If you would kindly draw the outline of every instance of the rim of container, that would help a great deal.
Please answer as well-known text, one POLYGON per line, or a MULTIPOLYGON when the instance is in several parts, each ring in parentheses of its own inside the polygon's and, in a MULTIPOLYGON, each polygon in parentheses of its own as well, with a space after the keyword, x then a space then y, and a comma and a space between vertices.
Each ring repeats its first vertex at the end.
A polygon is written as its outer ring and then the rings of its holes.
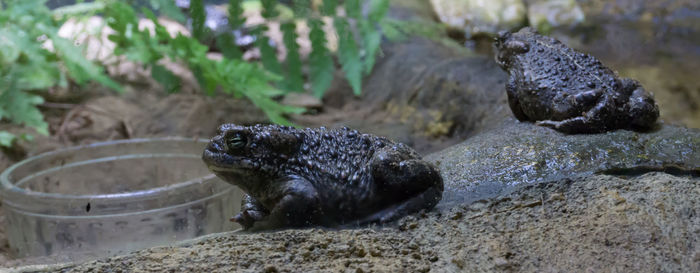
MULTIPOLYGON (((33 156, 16 163, 9 167, 0 174, 0 191, 3 195, 14 194, 26 196, 32 198, 44 198, 72 200, 109 200, 132 199, 139 199, 157 195, 180 188, 184 188, 196 184, 212 183, 215 174, 211 174, 168 185, 140 190, 119 193, 103 194, 89 194, 83 195, 67 194, 43 192, 27 190, 17 186, 10 181, 9 176, 14 170, 33 161, 58 154, 89 148, 96 148, 106 146, 121 144, 169 141, 186 141, 207 143, 208 139, 201 138, 170 137, 160 137, 156 138, 140 138, 100 142, 70 147, 52 151, 33 156)), ((7 198, 3 198, 3 202, 7 201, 7 198)))

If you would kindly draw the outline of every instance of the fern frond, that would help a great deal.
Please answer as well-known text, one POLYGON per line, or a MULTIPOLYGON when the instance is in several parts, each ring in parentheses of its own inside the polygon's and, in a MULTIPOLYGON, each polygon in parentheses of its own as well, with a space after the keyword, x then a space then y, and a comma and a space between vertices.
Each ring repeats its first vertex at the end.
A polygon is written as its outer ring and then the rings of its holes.
POLYGON ((301 72, 302 65, 299 53, 299 46, 296 41, 297 37, 296 30, 296 24, 293 22, 288 22, 281 25, 281 29, 283 33, 283 38, 287 53, 285 63, 285 71, 286 76, 283 83, 284 88, 291 91, 300 92, 304 90, 303 85, 302 70, 301 72))
POLYGON ((335 26, 339 41, 338 46, 338 55, 341 66, 349 83, 352 88, 355 95, 359 95, 361 92, 362 70, 363 69, 361 57, 360 58, 358 47, 355 41, 354 36, 350 29, 347 19, 335 17, 334 20, 334 26, 335 26))
POLYGON ((229 0, 228 7, 228 24, 231 30, 235 30, 240 28, 245 22, 245 18, 243 17, 243 13, 242 0, 229 0))
POLYGON ((260 1, 262 5, 262 14, 263 18, 268 19, 268 20, 276 17, 280 14, 279 13, 276 8, 277 2, 277 0, 260 0, 260 1))
POLYGON ((311 83, 311 87, 313 95, 318 98, 321 98, 332 82, 334 75, 334 69, 333 60, 326 45, 327 41, 326 36, 322 28, 323 21, 316 19, 309 20, 310 29, 309 38, 311 42, 312 50, 309 56, 309 76, 311 83))
POLYGON ((195 38, 200 41, 203 41, 205 37, 205 31, 207 30, 205 25, 206 15, 202 0, 190 0, 190 6, 189 8, 191 21, 192 33, 195 38))
POLYGON ((325 16, 334 16, 336 15, 337 3, 338 0, 323 0, 321 10, 321 14, 325 16))
POLYGON ((347 17, 357 19, 361 18, 361 14, 360 1, 358 0, 345 0, 344 2, 344 6, 346 14, 347 17))
POLYGON ((256 47, 260 50, 261 57, 261 61, 264 67, 268 70, 276 74, 281 74, 282 70, 281 66, 277 58, 276 49, 270 45, 270 39, 263 33, 268 30, 267 26, 262 25, 255 28, 252 33, 257 36, 255 43, 256 47))

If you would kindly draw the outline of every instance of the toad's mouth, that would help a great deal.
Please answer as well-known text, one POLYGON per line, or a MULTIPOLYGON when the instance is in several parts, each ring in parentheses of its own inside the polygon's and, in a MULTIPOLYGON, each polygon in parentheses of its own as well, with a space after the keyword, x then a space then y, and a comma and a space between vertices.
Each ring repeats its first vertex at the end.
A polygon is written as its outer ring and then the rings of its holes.
POLYGON ((249 158, 245 157, 239 157, 213 151, 209 150, 205 150, 202 155, 202 159, 207 166, 210 171, 215 172, 239 172, 250 169, 256 169, 259 164, 258 164, 249 158))

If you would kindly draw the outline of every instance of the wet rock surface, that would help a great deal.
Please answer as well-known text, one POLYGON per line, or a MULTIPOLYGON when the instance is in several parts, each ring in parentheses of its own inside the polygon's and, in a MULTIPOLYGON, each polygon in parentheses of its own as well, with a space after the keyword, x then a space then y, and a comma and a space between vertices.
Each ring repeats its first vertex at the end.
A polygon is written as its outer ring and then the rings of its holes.
POLYGON ((426 156, 426 160, 437 165, 445 179, 445 190, 442 201, 438 206, 447 207, 456 204, 482 199, 512 190, 516 184, 539 182, 556 181, 566 178, 587 176, 598 173, 632 175, 652 171, 665 171, 670 173, 700 176, 700 130, 671 126, 662 126, 651 133, 641 133, 625 130, 619 130, 602 134, 566 135, 547 128, 519 122, 509 119, 499 127, 473 137, 460 144, 426 156))
POLYGON ((182 272, 211 271, 220 272, 296 272, 300 271, 365 272, 543 272, 591 271, 597 272, 695 272, 699 270, 700 247, 697 236, 700 231, 700 218, 696 217, 700 198, 700 179, 659 173, 650 173, 626 178, 604 175, 519 186, 514 191, 474 203, 405 218, 395 226, 336 231, 315 229, 293 230, 256 234, 227 233, 212 235, 173 246, 160 247, 139 251, 128 255, 71 265, 35 266, 23 269, 41 272, 102 272, 106 271, 145 272, 177 271, 182 272))

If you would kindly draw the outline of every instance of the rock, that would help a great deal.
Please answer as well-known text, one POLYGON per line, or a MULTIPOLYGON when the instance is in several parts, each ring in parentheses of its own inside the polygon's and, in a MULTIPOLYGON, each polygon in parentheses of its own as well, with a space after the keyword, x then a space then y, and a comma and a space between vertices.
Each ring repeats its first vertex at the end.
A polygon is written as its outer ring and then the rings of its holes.
POLYGON ((575 0, 530 0, 528 3, 528 10, 527 14, 530 26, 534 27, 542 33, 548 33, 550 29, 560 27, 572 27, 584 21, 585 17, 582 10, 575 0))
POLYGON ((372 74, 368 77, 364 86, 365 93, 361 103, 383 113, 382 119, 391 120, 408 127, 417 146, 428 146, 422 152, 435 150, 465 138, 493 125, 510 115, 506 100, 505 89, 506 74, 500 70, 490 57, 466 54, 424 39, 415 39, 405 43, 388 45, 386 49, 386 56, 379 61, 372 74), (436 139, 450 139, 441 145, 436 139))
POLYGON ((513 30, 523 26, 526 20, 526 9, 522 0, 431 0, 434 9, 441 21, 451 26, 465 30, 467 38, 480 34, 493 35, 502 30, 513 30))
POLYGON ((146 114, 138 104, 127 100, 122 97, 112 96, 105 96, 99 98, 93 99, 77 106, 67 113, 63 121, 58 127, 55 133, 58 137, 71 143, 80 144, 85 144, 94 142, 130 138, 133 136, 134 116, 146 114))
POLYGON ((416 39, 406 43, 392 45, 384 51, 389 53, 377 65, 373 74, 366 80, 364 101, 375 107, 381 107, 391 116, 411 125, 420 134, 436 137, 447 135, 454 135, 463 137, 467 134, 471 134, 509 115, 505 94, 506 74, 500 70, 490 57, 464 54, 439 45, 434 42, 421 39, 416 39))
POLYGON ((303 93, 289 93, 284 96, 281 102, 284 105, 286 105, 306 108, 309 109, 321 109, 323 106, 323 102, 318 98, 309 94, 303 93))
POLYGON ((428 156, 424 159, 436 163, 444 178, 445 186, 443 200, 438 206, 448 207, 460 203, 466 203, 511 190, 516 184, 552 181, 601 173, 628 175, 649 171, 662 171, 700 176, 700 130, 669 126, 662 126, 658 130, 647 133, 619 130, 602 134, 574 135, 565 135, 550 129, 509 119, 497 128, 470 138, 464 142, 428 156))
POLYGON ((400 42, 384 44, 382 50, 384 54, 378 61, 373 71, 365 80, 362 97, 356 98, 345 88, 331 88, 324 99, 324 115, 296 117, 292 120, 302 125, 317 126, 321 125, 337 127, 346 126, 370 133, 386 136, 409 145, 421 153, 433 152, 447 147, 496 124, 505 118, 512 115, 508 106, 505 91, 506 75, 489 56, 476 55, 464 49, 457 49, 432 41, 421 38, 414 38, 400 42))
POLYGON ((262 111, 246 100, 236 99, 224 96, 220 96, 215 98, 189 94, 173 94, 150 103, 144 102, 140 105, 146 112, 130 117, 133 123, 133 135, 139 137, 168 136, 179 136, 209 138, 214 135, 218 126, 224 123, 234 123, 242 125, 250 125, 269 122, 267 118, 262 111))
POLYGON ((260 272, 273 267, 280 272, 350 271, 355 272, 369 266, 372 272, 413 272, 419 270, 434 272, 455 272, 467 270, 471 272, 576 272, 584 268, 593 272, 623 271, 628 272, 699 272, 697 235, 700 219, 697 215, 700 207, 700 178, 682 177, 661 173, 651 173, 628 178, 600 175, 574 179, 563 179, 548 183, 518 185, 513 191, 469 205, 461 205, 447 210, 428 213, 425 218, 417 222, 415 216, 404 219, 415 228, 381 227, 344 230, 321 230, 317 229, 289 230, 259 234, 231 233, 214 234, 174 245, 141 250, 127 255, 80 263, 16 268, 17 271, 56 272, 120 272, 164 271, 205 272, 213 271, 232 272, 260 272), (369 255, 360 255, 358 249, 368 249, 369 255), (452 218, 448 215, 460 213, 463 217, 452 218))

